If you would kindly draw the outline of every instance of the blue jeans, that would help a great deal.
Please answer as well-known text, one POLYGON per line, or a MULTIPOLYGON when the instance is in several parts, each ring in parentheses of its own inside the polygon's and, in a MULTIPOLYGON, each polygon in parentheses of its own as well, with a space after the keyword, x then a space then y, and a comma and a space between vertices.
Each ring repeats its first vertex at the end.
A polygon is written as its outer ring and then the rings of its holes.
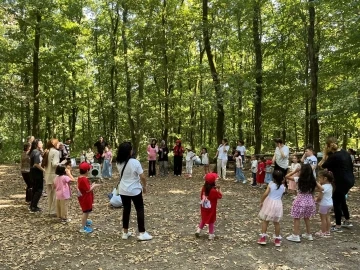
POLYGON ((102 177, 107 178, 111 178, 112 176, 112 167, 109 161, 110 160, 105 159, 103 165, 102 173, 102 177))
POLYGON ((236 167, 236 180, 238 181, 242 180, 243 182, 245 179, 245 177, 241 168, 236 167))

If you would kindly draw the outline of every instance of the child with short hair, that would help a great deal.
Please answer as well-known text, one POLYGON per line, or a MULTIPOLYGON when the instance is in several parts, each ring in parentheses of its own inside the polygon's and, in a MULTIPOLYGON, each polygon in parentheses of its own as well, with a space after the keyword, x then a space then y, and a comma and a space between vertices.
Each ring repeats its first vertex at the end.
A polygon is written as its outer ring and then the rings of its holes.
POLYGON ((283 215, 283 211, 282 196, 285 191, 285 187, 283 184, 283 175, 281 171, 275 170, 272 175, 273 180, 269 183, 265 192, 262 196, 260 204, 261 209, 259 213, 259 216, 262 220, 260 239, 256 242, 261 245, 266 245, 266 237, 269 237, 266 233, 270 221, 273 222, 275 229, 275 238, 274 243, 276 247, 281 247, 280 225, 280 221, 283 215))
POLYGON ((193 161, 194 163, 193 159, 196 155, 195 154, 192 150, 192 149, 188 147, 187 149, 186 147, 187 152, 186 157, 186 173, 188 178, 190 178, 192 177, 192 173, 193 161))
POLYGON ((312 242, 313 238, 310 229, 310 218, 314 216, 316 212, 316 208, 313 194, 315 190, 316 185, 316 181, 313 172, 313 170, 310 164, 305 164, 301 167, 299 177, 292 175, 297 174, 298 170, 290 173, 285 176, 287 180, 294 181, 298 183, 298 194, 293 202, 291 211, 291 215, 294 219, 294 223, 293 234, 287 237, 286 239, 293 242, 301 242, 300 237, 300 219, 303 218, 305 222, 306 228, 306 233, 301 235, 302 237, 312 242))
POLYGON ((201 221, 195 234, 196 237, 199 237, 202 230, 207 223, 209 227, 209 240, 213 240, 215 237, 214 230, 214 226, 216 219, 217 203, 218 199, 222 199, 222 194, 220 186, 216 185, 216 180, 218 179, 218 175, 215 173, 209 173, 205 175, 205 182, 202 188, 200 196, 201 200, 201 221))
POLYGON ((264 183, 265 177, 265 159, 264 157, 260 157, 259 159, 257 171, 256 181, 259 188, 261 188, 264 183))
MULTIPOLYGON (((57 216, 63 224, 71 221, 68 217, 68 204, 71 197, 70 181, 71 182, 76 182, 76 181, 73 177, 69 168, 64 166, 65 165, 59 165, 56 167, 55 174, 57 175, 54 180, 55 191, 56 195, 56 210, 57 216)), ((71 168, 71 164, 69 167, 71 168)))
MULTIPOLYGON (((292 161, 290 169, 290 173, 295 171, 299 171, 301 167, 300 163, 298 163, 298 157, 295 155, 292 156, 292 161)), ((294 181, 288 181, 288 189, 289 193, 291 193, 295 195, 297 194, 297 183, 294 181)), ((293 177, 297 177, 299 176, 299 172, 295 173, 294 173, 293 177)))
POLYGON ((91 213, 92 211, 93 202, 94 198, 93 189, 98 186, 101 186, 98 184, 92 183, 91 186, 89 180, 87 177, 89 170, 90 172, 91 166, 86 162, 84 162, 79 165, 80 176, 78 178, 78 193, 79 191, 78 197, 79 203, 81 207, 83 213, 82 216, 82 225, 80 231, 82 233, 90 233, 93 231, 90 227, 92 224, 92 220, 88 219, 90 211, 91 213))
POLYGON ((309 145, 305 148, 305 151, 301 159, 301 163, 302 162, 305 164, 310 164, 312 168, 315 179, 316 177, 317 159, 315 155, 314 154, 313 146, 309 145))
POLYGON ((258 162, 255 155, 252 155, 251 158, 251 168, 252 176, 253 180, 252 187, 257 187, 256 181, 256 177, 258 165, 258 162))
POLYGON ((265 183, 268 184, 272 181, 273 177, 274 168, 272 166, 272 161, 271 159, 267 159, 265 163, 265 183))
POLYGON ((241 181, 245 184, 246 183, 246 179, 242 170, 243 166, 242 162, 242 158, 239 151, 235 151, 234 158, 235 158, 236 170, 236 178, 235 183, 240 183, 241 181))
POLYGON ((204 167, 204 171, 205 175, 210 172, 209 169, 209 159, 208 157, 207 148, 202 148, 201 153, 201 163, 204 167))
POLYGON ((330 235, 331 224, 330 215, 330 211, 333 206, 333 202, 332 197, 334 186, 334 177, 331 171, 325 170, 321 172, 319 177, 320 183, 317 183, 317 190, 320 191, 318 195, 316 200, 319 204, 319 213, 321 220, 321 230, 315 233, 316 236, 323 237, 329 237, 330 235))

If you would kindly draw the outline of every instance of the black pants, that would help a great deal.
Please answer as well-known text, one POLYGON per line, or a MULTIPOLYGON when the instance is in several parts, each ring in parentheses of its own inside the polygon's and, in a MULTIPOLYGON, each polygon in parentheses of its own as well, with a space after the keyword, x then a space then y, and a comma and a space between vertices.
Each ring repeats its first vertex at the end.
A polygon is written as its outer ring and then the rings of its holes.
POLYGON ((123 206, 123 216, 122 220, 123 224, 123 229, 128 229, 131 210, 131 201, 133 201, 137 214, 138 231, 141 233, 145 232, 144 211, 144 205, 143 201, 142 192, 141 193, 135 196, 120 195, 122 200, 123 206))
POLYGON ((174 156, 174 175, 181 175, 182 173, 182 156, 174 156))
POLYGON ((30 178, 33 185, 32 190, 32 197, 30 207, 32 209, 34 209, 38 207, 38 203, 42 195, 43 189, 43 172, 36 168, 31 168, 30 173, 30 178))
POLYGON ((31 202, 32 196, 32 185, 30 176, 30 172, 22 172, 22 176, 26 184, 26 202, 31 202))
POLYGON ((350 217, 350 216, 345 196, 349 191, 351 187, 350 188, 346 187, 335 187, 335 190, 332 196, 333 201, 334 213, 335 213, 336 225, 341 225, 341 221, 342 215, 342 213, 347 221, 350 217))
POLYGON ((256 178, 256 173, 253 173, 252 171, 252 175, 253 181, 252 186, 256 186, 257 185, 256 178))
POLYGON ((148 172, 149 176, 156 176, 156 160, 150 160, 149 163, 149 167, 148 172))
MULTIPOLYGON (((283 174, 284 179, 287 174, 288 170, 286 167, 286 169, 281 167, 275 162, 274 170, 280 170, 283 174)), ((285 179, 284 184, 286 188, 287 189, 288 189, 288 185, 286 180, 285 179)))

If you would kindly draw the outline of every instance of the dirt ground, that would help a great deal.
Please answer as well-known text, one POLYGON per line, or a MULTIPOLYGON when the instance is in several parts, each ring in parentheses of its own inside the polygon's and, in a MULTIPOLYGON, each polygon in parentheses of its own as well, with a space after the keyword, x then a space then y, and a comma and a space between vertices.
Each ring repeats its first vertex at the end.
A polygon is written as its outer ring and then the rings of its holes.
MULTIPOLYGON (((330 238, 324 239, 315 238, 312 242, 304 240, 300 243, 292 243, 284 239, 280 248, 275 248, 271 241, 265 246, 259 246, 256 242, 260 229, 260 223, 257 217, 262 190, 251 188, 250 184, 238 184, 233 182, 233 174, 229 174, 229 181, 220 181, 223 191, 223 198, 218 205, 218 215, 216 225, 216 240, 208 241, 206 232, 199 240, 193 236, 199 220, 199 191, 203 183, 202 176, 202 168, 194 168, 195 172, 192 180, 182 177, 152 178, 148 180, 149 188, 145 201, 146 228, 155 238, 150 242, 137 242, 135 236, 127 240, 121 240, 121 221, 122 209, 109 209, 107 195, 119 180, 117 171, 112 180, 105 181, 95 193, 94 211, 91 215, 94 231, 90 236, 79 233, 81 213, 74 191, 69 211, 72 221, 67 225, 59 224, 56 218, 51 218, 46 214, 47 202, 46 198, 41 198, 40 205, 45 211, 40 214, 30 214, 24 201, 25 187, 17 166, 0 165, 0 269, 221 269, 359 269, 360 258, 359 213, 358 207, 360 198, 358 184, 351 190, 348 201, 354 227, 341 233, 334 233, 330 238)), ((291 196, 286 195, 284 199, 284 218, 281 224, 282 237, 288 236, 292 229, 292 220, 289 214, 292 201, 291 196)), ((319 231, 319 217, 312 219, 312 231, 319 231)), ((133 211, 131 221, 132 232, 136 231, 135 211, 133 211)), ((273 226, 270 226, 268 234, 273 235, 273 226)))

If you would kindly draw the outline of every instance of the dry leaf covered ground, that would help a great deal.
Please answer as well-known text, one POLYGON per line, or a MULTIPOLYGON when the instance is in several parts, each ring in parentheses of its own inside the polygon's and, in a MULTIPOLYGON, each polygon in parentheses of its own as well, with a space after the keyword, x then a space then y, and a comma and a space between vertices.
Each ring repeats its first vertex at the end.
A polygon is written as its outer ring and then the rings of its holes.
MULTIPOLYGON (((248 184, 236 184, 229 180, 220 182, 224 195, 218 206, 218 219, 216 225, 217 238, 210 242, 205 235, 198 240, 193 236, 199 220, 199 191, 203 183, 202 176, 202 168, 196 168, 193 179, 186 179, 182 177, 152 178, 148 180, 149 191, 145 198, 146 229, 155 237, 151 242, 137 242, 135 236, 126 241, 121 239, 121 209, 109 209, 107 195, 118 181, 118 173, 114 174, 113 179, 104 182, 102 186, 96 190, 94 212, 90 215, 94 223, 94 232, 89 235, 78 233, 81 213, 75 194, 71 200, 69 212, 73 222, 65 225, 59 224, 55 218, 48 217, 45 213, 37 214, 30 214, 24 202, 24 184, 17 166, 0 165, 0 251, 0 269, 221 269, 359 269, 360 261, 359 211, 358 207, 360 199, 357 185, 351 190, 349 201, 354 227, 325 239, 316 238, 311 242, 304 240, 298 244, 283 240, 281 248, 275 248, 272 243, 262 246, 256 245, 260 224, 257 216, 260 196, 263 190, 251 188, 248 184)), ((282 236, 288 235, 292 229, 292 220, 289 215, 292 199, 287 194, 284 199, 284 218, 281 224, 282 236)), ((133 211, 130 225, 135 233, 136 228, 135 211, 133 211)), ((316 217, 312 222, 312 228, 314 232, 319 229, 319 221, 316 217)), ((46 213, 47 198, 41 198, 40 205, 46 213)), ((268 231, 272 235, 273 227, 268 231)))

